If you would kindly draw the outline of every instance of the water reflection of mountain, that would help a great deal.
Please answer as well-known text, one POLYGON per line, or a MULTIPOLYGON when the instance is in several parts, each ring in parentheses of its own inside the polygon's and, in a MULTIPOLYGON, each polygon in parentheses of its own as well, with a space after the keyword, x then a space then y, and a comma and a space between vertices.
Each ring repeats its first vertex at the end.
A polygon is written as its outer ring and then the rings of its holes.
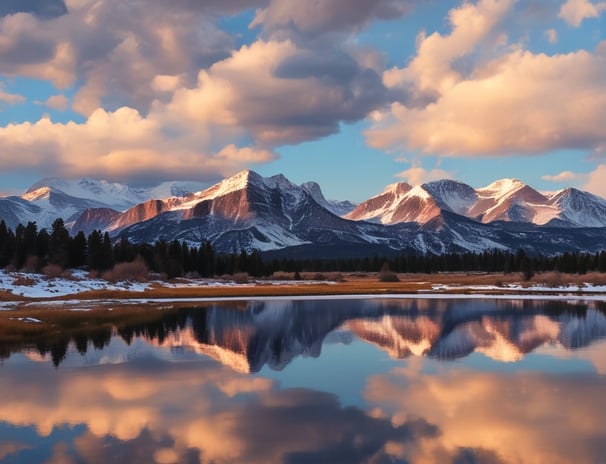
MULTIPOLYGON (((470 300, 326 300, 322 301, 275 301, 242 303, 238 305, 218 304, 197 308, 167 310, 154 322, 115 325, 113 329, 105 327, 84 332, 57 334, 47 340, 41 338, 27 348, 43 355, 49 354, 56 366, 66 357, 70 344, 82 355, 92 348, 99 350, 108 345, 117 335, 129 344, 136 338, 143 338, 173 353, 176 357, 193 353, 209 356, 240 372, 257 372, 266 365, 275 370, 282 369, 298 356, 318 357, 328 336, 334 338, 335 331, 348 331, 385 350, 393 357, 424 356, 445 360, 457 359, 478 351, 494 359, 505 362, 518 360, 544 344, 557 344, 571 350, 589 345, 596 340, 606 337, 606 304, 599 302, 588 303, 470 300)), ((2 344, 3 357, 25 348, 7 346, 2 344)))

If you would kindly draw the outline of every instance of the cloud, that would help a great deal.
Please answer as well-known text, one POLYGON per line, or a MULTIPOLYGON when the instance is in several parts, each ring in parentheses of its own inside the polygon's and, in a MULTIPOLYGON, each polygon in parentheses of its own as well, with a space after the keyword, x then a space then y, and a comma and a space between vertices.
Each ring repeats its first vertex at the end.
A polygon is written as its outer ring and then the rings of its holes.
MULTIPOLYGON (((165 1, 127 2, 116 0, 67 0, 67 13, 47 20, 25 12, 0 18, 0 73, 10 76, 24 76, 51 81, 60 91, 72 87, 77 91, 71 101, 72 109, 86 116, 85 121, 59 125, 47 119, 0 128, 0 140, 6 141, 6 153, 26 153, 19 157, 2 157, 0 168, 11 171, 31 168, 62 176, 103 176, 113 180, 131 181, 146 178, 192 176, 192 166, 204 170, 206 179, 229 175, 253 162, 266 162, 275 158, 274 147, 320 138, 338 132, 341 122, 355 122, 388 102, 388 92, 381 80, 382 62, 373 51, 357 46, 343 37, 322 47, 286 36, 260 39, 234 50, 235 38, 220 29, 215 18, 253 7, 279 8, 278 2, 269 3, 265 0, 241 0, 233 2, 183 0, 168 7, 165 1), (103 131, 104 124, 117 130, 103 131), (124 118, 128 126, 120 128, 124 118)), ((361 24, 377 18, 391 17, 408 9, 408 2, 382 0, 356 3, 349 14, 344 2, 327 1, 322 14, 327 26, 339 30, 340 12, 345 14, 347 24, 361 24)), ((58 94, 45 101, 50 108, 63 110, 70 102, 58 94)), ((318 20, 318 14, 309 19, 301 9, 292 13, 304 23, 318 20)))
POLYGON ((559 149, 593 149, 606 143, 606 134, 602 128, 606 115, 606 42, 600 43, 594 52, 582 51, 550 55, 530 52, 509 43, 499 26, 512 11, 513 1, 482 0, 476 4, 467 3, 449 13, 453 32, 445 36, 435 33, 422 40, 415 58, 404 68, 394 68, 383 74, 386 86, 403 94, 402 101, 393 103, 366 133, 368 143, 375 148, 452 156, 495 156, 537 154, 559 149))
POLYGON ((384 20, 398 18, 411 11, 415 2, 411 0, 316 0, 311 8, 308 3, 295 0, 271 0, 266 8, 259 9, 250 27, 262 26, 267 31, 271 33, 281 33, 288 32, 302 35, 308 39, 326 34, 343 33, 351 33, 362 28, 374 20, 384 20))
POLYGON ((588 174, 588 178, 587 182, 583 185, 583 189, 601 197, 606 199, 606 164, 600 164, 595 170, 588 174))
POLYGON ((580 25, 584 19, 595 18, 601 15, 602 12, 606 11, 606 2, 600 2, 594 3, 588 0, 567 0, 561 7, 558 16, 570 24, 576 27, 580 26, 580 25))
POLYGON ((550 44, 556 44, 558 41, 558 34, 556 30, 552 28, 548 29, 545 33, 545 35, 547 39, 550 44))
POLYGON ((0 73, 12 76, 24 76, 51 81, 58 89, 65 89, 77 83, 79 90, 74 101, 74 108, 87 116, 99 107, 113 109, 126 105, 145 112, 158 96, 152 86, 159 76, 182 76, 183 82, 195 83, 199 70, 230 55, 235 40, 215 24, 216 15, 238 12, 245 8, 263 5, 262 1, 242 0, 223 5, 216 1, 198 2, 187 0, 167 4, 163 1, 125 2, 118 0, 67 0, 67 13, 46 20, 32 14, 21 13, 0 18, 0 73))
POLYGON ((0 128, 0 143, 3 147, 3 156, 0 163, 4 171, 28 169, 49 175, 72 177, 88 175, 104 178, 136 182, 152 182, 168 178, 181 179, 210 179, 230 174, 254 163, 263 163, 274 159, 275 155, 269 150, 248 147, 240 148, 228 141, 238 135, 238 130, 217 126, 215 131, 211 120, 204 128, 197 128, 195 122, 185 121, 179 125, 174 124, 179 115, 157 112, 144 117, 134 109, 125 107, 112 112, 98 109, 83 123, 55 123, 46 118, 34 123, 13 124, 0 128))
POLYGON ((58 95, 54 95, 48 98, 44 103, 48 107, 55 110, 60 111, 64 111, 68 108, 69 104, 69 100, 64 95, 60 94, 58 95))
POLYGON ((5 91, 3 86, 0 82, 0 104, 4 103, 9 104, 14 104, 19 103, 24 101, 25 99, 26 98, 21 95, 17 94, 9 93, 5 91))
MULTIPOLYGON (((153 79, 157 90, 172 92, 169 101, 155 100, 146 114, 133 107, 122 107, 113 111, 95 108, 84 123, 57 124, 46 119, 33 123, 14 124, 0 129, 0 139, 7 155, 0 160, 0 167, 5 170, 42 168, 48 173, 66 176, 92 175, 117 180, 157 179, 168 176, 181 179, 203 169, 206 180, 214 177, 228 175, 253 163, 264 163, 274 159, 273 148, 282 144, 291 144, 314 139, 338 132, 341 121, 356 121, 386 101, 386 91, 377 72, 366 67, 344 51, 331 50, 326 57, 318 57, 288 41, 257 41, 236 51, 229 57, 200 72, 194 85, 182 87, 180 77, 162 75, 153 79)), ((81 104, 77 96, 73 105, 81 104)))
POLYGON ((452 179, 453 175, 449 172, 441 169, 435 169, 427 170, 421 166, 412 166, 412 167, 397 174, 397 177, 414 186, 423 184, 428 182, 445 179, 452 179))
POLYGON ((541 177, 544 180, 552 182, 572 182, 581 181, 587 178, 587 174, 576 173, 569 171, 563 171, 558 174, 554 175, 545 175, 541 177))

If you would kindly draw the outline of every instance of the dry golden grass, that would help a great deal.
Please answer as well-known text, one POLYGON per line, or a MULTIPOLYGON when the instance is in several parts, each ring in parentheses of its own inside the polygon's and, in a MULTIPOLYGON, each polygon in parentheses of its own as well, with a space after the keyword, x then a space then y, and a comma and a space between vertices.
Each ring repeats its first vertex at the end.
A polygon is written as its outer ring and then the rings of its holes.
MULTIPOLYGON (((260 281, 244 285, 222 286, 209 286, 202 282, 199 287, 169 288, 154 283, 144 292, 104 290, 87 291, 74 295, 53 297, 34 301, 80 300, 87 301, 121 299, 177 299, 217 298, 226 297, 243 298, 254 297, 321 296, 379 294, 413 294, 431 291, 447 294, 507 294, 516 291, 509 288, 510 285, 522 285, 526 287, 536 285, 553 287, 555 292, 560 287, 583 285, 587 283, 595 285, 606 285, 606 274, 573 275, 552 273, 536 274, 530 282, 524 282, 520 274, 514 273, 508 275, 483 273, 405 274, 398 274, 399 282, 380 282, 380 276, 376 273, 363 274, 359 273, 330 273, 323 276, 328 280, 301 284, 284 284, 260 281), (498 288, 487 290, 470 288, 470 286, 493 286, 498 288), (434 285, 443 285, 449 288, 434 290, 434 285)), ((33 301, 23 297, 17 297, 7 292, 0 291, 0 301, 33 301)))

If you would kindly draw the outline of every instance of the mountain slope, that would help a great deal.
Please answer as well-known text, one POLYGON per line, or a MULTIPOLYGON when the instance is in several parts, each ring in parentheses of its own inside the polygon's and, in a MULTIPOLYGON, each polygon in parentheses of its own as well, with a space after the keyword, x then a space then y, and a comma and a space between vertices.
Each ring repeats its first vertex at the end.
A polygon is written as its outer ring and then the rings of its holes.
POLYGON ((446 180, 435 181, 414 187, 402 183, 389 186, 384 192, 362 203, 345 217, 354 220, 366 220, 386 224, 395 224, 403 222, 413 222, 425 224, 440 216, 444 212, 451 212, 485 224, 501 221, 574 227, 606 227, 606 201, 594 195, 574 189, 569 189, 547 196, 516 179, 501 179, 483 188, 475 189, 461 182, 446 180))

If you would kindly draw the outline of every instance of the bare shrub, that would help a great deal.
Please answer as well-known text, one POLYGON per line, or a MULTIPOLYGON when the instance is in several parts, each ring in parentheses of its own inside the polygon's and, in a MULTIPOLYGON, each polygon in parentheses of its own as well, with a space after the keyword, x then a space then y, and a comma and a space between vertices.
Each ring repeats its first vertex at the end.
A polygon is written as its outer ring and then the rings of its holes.
POLYGON ((39 260, 38 256, 28 255, 25 260, 25 262, 22 269, 23 272, 32 273, 33 273, 39 270, 39 260))
POLYGON ((112 270, 107 271, 102 274, 102 279, 112 282, 128 281, 143 282, 147 282, 149 275, 149 271, 143 260, 137 258, 135 261, 116 264, 112 270))
POLYGON ((249 277, 248 273, 240 272, 242 273, 236 273, 232 276, 232 280, 236 283, 240 284, 244 284, 249 282, 249 277))
POLYGON ((315 273, 312 278, 312 280, 320 281, 324 281, 327 279, 325 275, 322 273, 315 273))
POLYGON ((13 281, 12 285, 15 286, 32 286, 36 284, 36 280, 30 277, 29 277, 22 275, 18 275, 13 281))
POLYGON ((42 272, 45 277, 49 279, 53 279, 61 277, 62 273, 63 273, 63 269, 61 266, 54 264, 49 264, 42 268, 42 272))
POLYGON ((547 287, 553 288, 560 287, 564 285, 564 281, 561 274, 558 272, 549 272, 535 275, 533 280, 537 283, 543 284, 547 287))
POLYGON ((379 274, 379 281, 384 283, 393 282, 399 282, 400 280, 397 275, 397 274, 393 272, 388 270, 389 271, 381 271, 379 274))
POLYGON ((583 280, 586 282, 596 286, 606 286, 606 273, 592 272, 583 276, 583 280))
POLYGON ((281 271, 277 271, 273 273, 271 277, 274 280, 291 280, 291 274, 286 272, 281 271))
POLYGON ((391 271, 388 262, 385 262, 382 267, 379 273, 379 281, 384 283, 391 282, 399 282, 400 280, 397 275, 397 274, 391 271))
POLYGON ((332 272, 327 274, 327 279, 331 281, 338 282, 343 282, 344 280, 342 273, 338 272, 332 272))

